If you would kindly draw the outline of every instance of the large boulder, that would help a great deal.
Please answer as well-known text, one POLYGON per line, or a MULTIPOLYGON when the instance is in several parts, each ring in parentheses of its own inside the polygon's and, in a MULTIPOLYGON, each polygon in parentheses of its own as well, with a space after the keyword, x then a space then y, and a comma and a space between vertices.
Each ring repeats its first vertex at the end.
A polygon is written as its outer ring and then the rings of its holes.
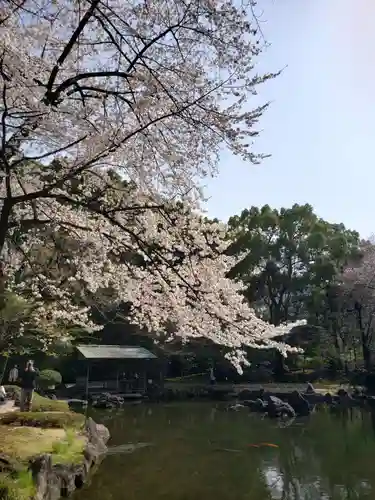
POLYGON ((108 429, 104 426, 100 424, 96 424, 90 416, 86 422, 86 432, 88 439, 89 443, 96 447, 99 453, 104 453, 108 450, 106 445, 110 437, 108 429))
POLYGON ((357 401, 354 399, 352 397, 347 391, 343 389, 339 389, 337 393, 338 401, 338 402, 340 406, 349 408, 357 405, 357 401))
POLYGON ((308 383, 305 391, 306 394, 316 394, 316 390, 315 389, 311 383, 308 383))
POLYGON ((18 472, 22 470, 22 465, 14 459, 9 457, 5 454, 1 452, 0 453, 0 473, 3 473, 10 474, 18 472))
POLYGON ((270 418, 276 418, 283 417, 294 418, 296 415, 296 413, 289 403, 285 402, 278 398, 274 396, 270 395, 266 395, 266 399, 268 404, 267 407, 267 411, 270 418))
POLYGON ((365 376, 364 385, 366 389, 368 395, 375 395, 375 374, 374 372, 370 372, 365 376))
POLYGON ((257 400, 248 400, 244 401, 244 405, 250 408, 250 410, 254 412, 265 413, 267 412, 267 408, 268 406, 267 402, 266 402, 259 398, 255 399, 257 400))
POLYGON ((227 408, 228 411, 233 411, 237 412, 246 409, 246 406, 242 404, 238 403, 232 405, 229 405, 227 408))
POLYGON ((96 408, 103 409, 108 409, 117 408, 121 407, 124 403, 124 399, 121 396, 113 395, 109 393, 104 393, 97 396, 92 397, 92 406, 96 408))
POLYGON ((265 392, 263 388, 261 386, 261 388, 257 390, 253 390, 245 389, 241 390, 238 395, 238 399, 241 401, 250 400, 254 400, 258 398, 263 399, 264 393, 265 392))
POLYGON ((81 410, 86 408, 88 403, 87 400, 83 399, 69 399, 67 402, 69 406, 70 409, 75 410, 81 410))
POLYGON ((290 395, 288 399, 289 403, 292 407, 298 416, 307 416, 311 414, 312 408, 309 403, 302 395, 302 394, 297 391, 293 391, 290 395))
POLYGON ((62 495, 62 491, 61 481, 58 475, 53 471, 52 458, 50 454, 44 454, 33 459, 30 464, 30 468, 36 489, 34 497, 35 500, 58 500, 62 495))
POLYGON ((327 392, 324 396, 324 403, 328 405, 331 405, 335 404, 334 398, 333 398, 332 394, 327 392))

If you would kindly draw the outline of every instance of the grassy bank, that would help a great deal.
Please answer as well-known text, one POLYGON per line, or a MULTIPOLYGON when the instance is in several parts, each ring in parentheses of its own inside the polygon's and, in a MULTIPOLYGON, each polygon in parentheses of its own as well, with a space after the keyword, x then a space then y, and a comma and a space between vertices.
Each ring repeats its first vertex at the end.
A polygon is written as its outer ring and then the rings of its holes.
MULTIPOLYGON (((56 464, 70 464, 79 463, 82 459, 83 452, 86 444, 86 439, 83 434, 84 416, 70 411, 66 402, 47 399, 35 393, 31 412, 27 413, 16 411, 0 415, 0 500, 30 500, 34 494, 34 486, 31 475, 28 469, 30 459, 41 454, 51 454, 52 462, 56 464)), ((15 398, 19 397, 18 388, 13 388, 15 398)), ((7 392, 11 393, 12 388, 7 387, 7 392)))
MULTIPOLYGON (((45 412, 54 411, 69 412, 69 406, 66 401, 53 400, 42 396, 37 393, 34 393, 32 404, 32 411, 37 412, 45 412)), ((6 394, 16 401, 20 400, 21 389, 17 386, 7 385, 9 386, 5 386, 6 394)))

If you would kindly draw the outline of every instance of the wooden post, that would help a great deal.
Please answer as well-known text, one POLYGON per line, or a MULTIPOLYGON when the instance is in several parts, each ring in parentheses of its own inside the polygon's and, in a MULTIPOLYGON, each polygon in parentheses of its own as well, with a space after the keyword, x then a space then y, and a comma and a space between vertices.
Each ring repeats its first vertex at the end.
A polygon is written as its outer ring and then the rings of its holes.
POLYGON ((9 358, 9 357, 7 354, 5 357, 5 361, 2 372, 0 380, 0 384, 4 383, 3 382, 3 381, 7 367, 8 362, 9 358))
POLYGON ((85 397, 86 401, 85 412, 85 419, 87 422, 88 416, 88 405, 89 385, 90 367, 89 361, 87 362, 86 379, 86 384, 85 393, 86 393, 85 397))
POLYGON ((88 401, 89 389, 89 383, 90 369, 90 365, 88 361, 87 365, 86 378, 86 401, 88 401))

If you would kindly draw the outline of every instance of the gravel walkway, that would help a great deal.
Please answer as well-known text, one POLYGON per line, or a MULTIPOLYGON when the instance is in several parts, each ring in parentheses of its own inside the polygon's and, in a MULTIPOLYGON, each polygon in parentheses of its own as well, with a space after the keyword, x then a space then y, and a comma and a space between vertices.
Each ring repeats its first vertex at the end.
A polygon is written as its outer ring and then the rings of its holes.
POLYGON ((4 403, 6 404, 0 404, 0 414, 12 412, 17 410, 17 407, 15 407, 14 402, 15 401, 8 401, 4 403))

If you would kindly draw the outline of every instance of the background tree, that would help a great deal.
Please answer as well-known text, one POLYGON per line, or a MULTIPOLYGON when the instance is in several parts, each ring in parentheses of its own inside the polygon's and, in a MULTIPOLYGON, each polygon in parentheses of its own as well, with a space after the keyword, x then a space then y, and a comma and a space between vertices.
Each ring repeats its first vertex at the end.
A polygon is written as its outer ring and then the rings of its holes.
POLYGON ((375 245, 371 242, 362 242, 361 249, 362 252, 361 259, 357 259, 349 263, 343 271, 341 278, 342 287, 341 292, 347 305, 345 318, 347 323, 349 323, 351 332, 357 332, 360 341, 365 369, 368 371, 372 371, 372 362, 373 336, 375 324, 375 245))
MULTIPOLYGON (((256 307, 263 317, 275 325, 308 317, 313 295, 325 290, 329 284, 333 282, 345 263, 359 252, 359 234, 346 229, 344 225, 328 223, 317 216, 310 205, 302 205, 295 204, 292 208, 276 210, 266 205, 260 209, 253 207, 229 219, 229 237, 232 241, 228 250, 230 254, 239 256, 239 260, 229 273, 229 277, 242 280, 246 286, 245 296, 249 302, 256 307)), ((279 371, 284 370, 279 357, 279 371)))

